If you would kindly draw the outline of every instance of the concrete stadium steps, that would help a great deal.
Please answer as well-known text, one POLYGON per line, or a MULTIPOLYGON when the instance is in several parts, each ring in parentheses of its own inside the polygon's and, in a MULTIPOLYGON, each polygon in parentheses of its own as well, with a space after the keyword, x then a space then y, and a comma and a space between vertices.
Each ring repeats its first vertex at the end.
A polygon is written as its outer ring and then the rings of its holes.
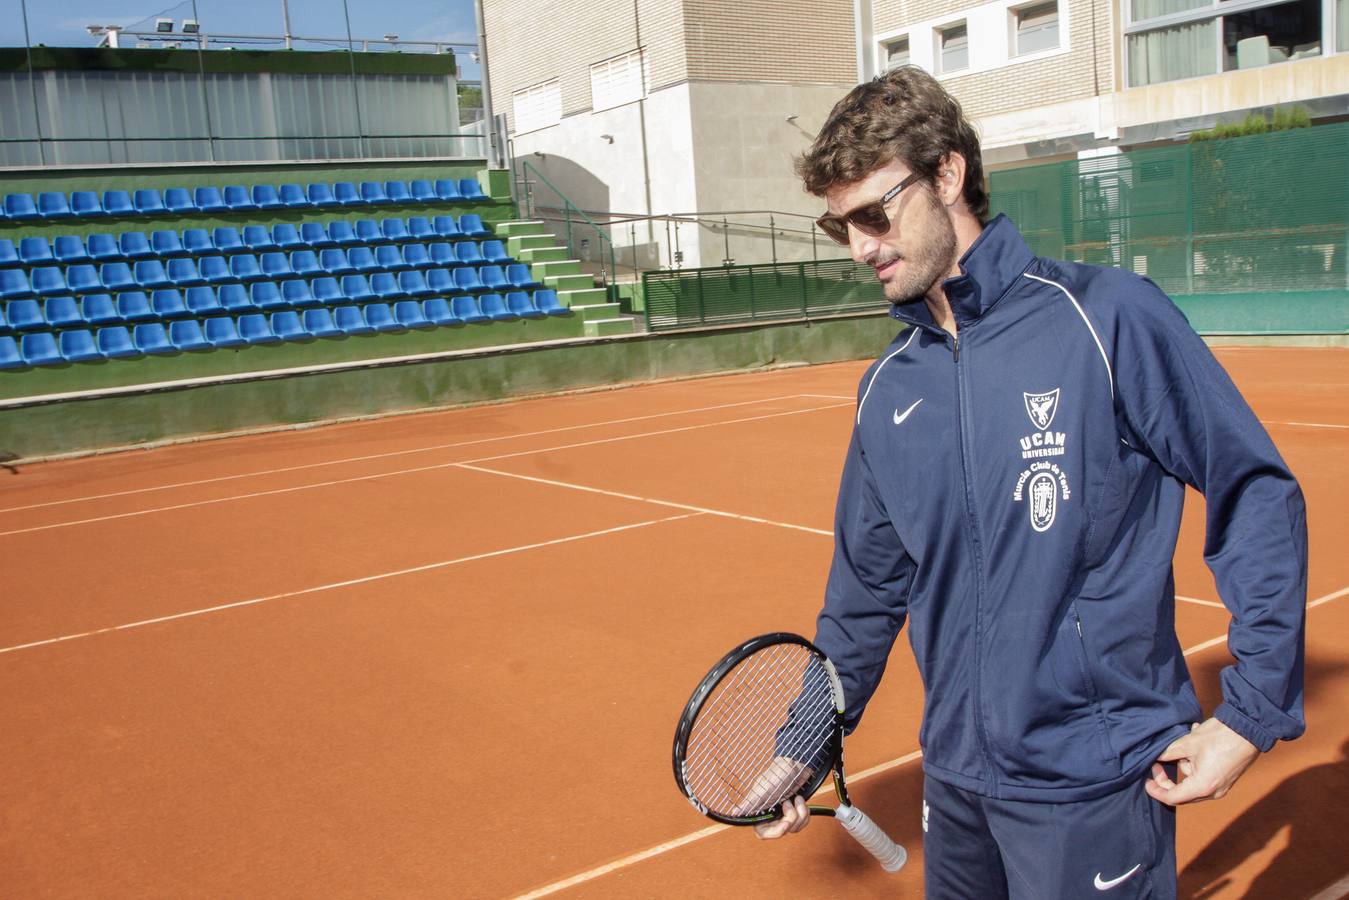
POLYGON ((606 290, 595 286, 595 276, 583 272, 580 261, 570 258, 566 247, 559 245, 557 238, 549 232, 543 221, 527 221, 497 222, 494 227, 496 237, 504 241, 508 252, 518 260, 527 264, 536 278, 557 291, 559 302, 568 307, 580 319, 586 336, 592 337, 631 334, 636 331, 634 320, 622 314, 620 304, 609 302, 606 290))
POLYGON ((569 257, 567 249, 563 247, 553 247, 541 247, 517 249, 507 248, 510 254, 521 261, 532 265, 542 262, 566 261, 569 257))
MULTIPOLYGON (((634 333, 634 324, 632 319, 622 316, 618 303, 598 302, 596 303, 584 303, 571 306, 572 312, 581 318, 584 332, 588 337, 598 337, 634 333)), ((598 293, 603 294, 602 289, 598 293)))
POLYGON ((494 231, 497 238, 504 240, 511 237, 547 235, 548 233, 544 222, 537 220, 512 220, 494 223, 494 231))

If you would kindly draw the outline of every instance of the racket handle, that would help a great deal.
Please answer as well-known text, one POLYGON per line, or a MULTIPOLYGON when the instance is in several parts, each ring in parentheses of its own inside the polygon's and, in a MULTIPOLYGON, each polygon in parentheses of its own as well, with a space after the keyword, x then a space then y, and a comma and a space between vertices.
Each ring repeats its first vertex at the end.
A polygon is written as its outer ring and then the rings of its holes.
POLYGON ((867 850, 876 858, 887 872, 897 872, 905 865, 907 858, 906 850, 888 837, 875 822, 854 806, 840 806, 834 815, 847 831, 867 850))

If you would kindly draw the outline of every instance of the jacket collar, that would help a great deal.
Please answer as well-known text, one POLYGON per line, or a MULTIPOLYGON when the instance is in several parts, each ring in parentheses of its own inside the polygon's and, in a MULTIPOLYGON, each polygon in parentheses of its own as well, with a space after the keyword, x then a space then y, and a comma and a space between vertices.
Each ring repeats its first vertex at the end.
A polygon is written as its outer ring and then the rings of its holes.
MULTIPOLYGON (((997 303, 1035 258, 1014 224, 1002 213, 985 226, 980 235, 957 263, 962 274, 945 280, 942 285, 959 328, 976 321, 997 303)), ((893 306, 890 314, 897 319, 928 327, 935 325, 925 303, 921 299, 893 306)))

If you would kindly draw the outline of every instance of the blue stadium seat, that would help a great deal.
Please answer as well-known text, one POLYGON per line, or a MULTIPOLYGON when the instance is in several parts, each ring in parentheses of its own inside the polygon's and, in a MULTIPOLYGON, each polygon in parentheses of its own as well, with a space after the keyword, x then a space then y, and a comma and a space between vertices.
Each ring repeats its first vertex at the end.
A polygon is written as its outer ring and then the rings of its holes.
POLYGON ((405 260, 397 245, 387 244, 375 247, 375 260, 379 269, 392 272, 405 270, 411 268, 410 264, 405 260))
POLYGON ((161 289, 154 291, 151 297, 151 307, 156 316, 162 319, 184 318, 189 314, 181 292, 176 289, 161 289))
POLYGON ((325 308, 305 309, 302 315, 302 327, 315 337, 337 337, 343 334, 343 330, 337 327, 329 310, 325 308))
POLYGON ((331 187, 326 184, 309 184, 307 190, 307 194, 309 205, 320 208, 334 207, 340 205, 338 200, 334 197, 331 187))
POLYGON ((43 192, 38 194, 37 205, 39 214, 42 218, 51 219, 68 218, 73 216, 66 194, 62 192, 43 192))
POLYGON ((20 351, 26 364, 36 366, 58 364, 65 361, 60 352, 55 336, 49 332, 39 332, 23 335, 20 341, 20 351))
POLYGON ((111 295, 104 293, 87 295, 81 299, 82 318, 87 322, 94 325, 114 324, 122 321, 111 295))
POLYGON ((300 224, 299 231, 300 238, 308 248, 319 249, 336 245, 335 241, 330 238, 326 227, 323 223, 315 222, 306 222, 300 224))
POLYGON ((12 300, 7 304, 6 312, 9 328, 13 331, 29 331, 47 328, 47 324, 38 301, 33 299, 12 300))
POLYGON ((86 239, 86 246, 93 261, 98 262, 118 261, 124 258, 116 237, 110 234, 102 233, 92 233, 86 239))
POLYGON ((259 186, 265 187, 271 192, 270 199, 271 205, 262 208, 255 198, 258 188, 254 187, 252 192, 246 187, 238 185, 224 186, 222 193, 222 201, 225 207, 232 211, 250 211, 260 208, 270 209, 281 208, 282 204, 276 196, 274 189, 269 186, 259 186))
POLYGON ((423 216, 408 217, 407 224, 408 232, 411 239, 424 242, 434 240, 437 236, 429 218, 423 216))
POLYGON ((476 239, 490 237, 492 233, 484 224, 477 213, 467 213, 459 217, 459 229, 465 236, 476 239))
POLYGON ((92 261, 83 239, 75 235, 62 235, 55 237, 53 244, 53 251, 56 261, 63 265, 86 264, 92 261))
POLYGON ((280 280, 294 275, 288 256, 282 252, 268 252, 260 255, 259 263, 263 276, 274 281, 280 280))
POLYGON ((353 305, 345 305, 334 308, 333 313, 335 325, 344 333, 350 335, 371 334, 375 330, 367 324, 360 308, 353 305))
POLYGON ((341 279, 341 285, 344 296, 353 301, 360 302, 375 300, 377 296, 370 287, 368 280, 362 275, 344 275, 341 279))
POLYGON ((330 222, 327 229, 330 239, 334 245, 346 247, 360 244, 361 240, 356 234, 351 224, 346 221, 341 220, 330 222))
POLYGON ((457 179, 439 179, 435 181, 435 191, 438 199, 444 201, 457 201, 463 199, 457 179))
POLYGON ((182 235, 182 243, 184 250, 188 255, 197 256, 211 254, 216 250, 209 231, 203 228, 185 229, 182 235))
POLYGON ((31 194, 6 194, 4 201, 4 214, 5 218, 16 220, 37 218, 39 214, 31 194))
POLYGON ((151 247, 158 256, 162 258, 187 255, 179 233, 175 231, 162 230, 153 232, 150 236, 151 247))
POLYGON ((129 261, 154 258, 155 254, 149 242, 147 235, 140 231, 122 232, 119 238, 119 245, 121 252, 121 259, 129 261))
POLYGON ((130 322, 152 321, 155 317, 147 297, 142 291, 129 291, 117 295, 117 303, 118 315, 122 321, 130 322))
POLYGON ((235 313, 253 312, 257 309, 248 290, 244 285, 236 283, 221 285, 218 291, 218 298, 222 307, 226 312, 235 313))
POLYGON ((174 346, 169 340, 167 332, 163 324, 158 322, 145 323, 133 327, 133 342, 139 351, 146 354, 160 354, 174 352, 174 346))
POLYGON ((433 268, 426 271, 426 282, 435 295, 442 296, 452 294, 456 290, 451 270, 443 268, 433 268))
POLYGON ((106 214, 99 196, 95 191, 72 191, 71 196, 71 205, 72 213, 78 217, 98 217, 106 214))
POLYGON ((93 264, 78 264, 66 268, 67 283, 71 291, 76 294, 94 294, 103 292, 103 284, 98 271, 93 264))
POLYGON ((313 206, 304 189, 299 184, 281 184, 279 188, 279 198, 286 209, 301 209, 313 206))
POLYGON ((481 294, 478 299, 482 312, 494 321, 513 319, 518 317, 506 308, 502 296, 495 293, 481 294))
POLYGON ((235 280, 249 282, 260 280, 264 277, 259 267, 257 258, 251 254, 239 254, 229 258, 230 273, 235 280))
POLYGON ((273 241, 280 250, 287 251, 308 248, 308 243, 304 241, 295 225, 288 223, 277 223, 272 226, 271 236, 273 241))
POLYGON ((262 313, 253 313, 239 317, 237 324, 240 337, 249 344, 267 344, 278 343, 282 340, 274 334, 269 326, 267 318, 262 313))
POLYGON ((204 335, 211 345, 217 348, 226 348, 242 346, 247 343, 239 334, 233 318, 222 316, 204 320, 204 335))
POLYGON ((50 297, 70 293, 65 277, 64 272, 61 268, 53 266, 33 268, 30 274, 31 282, 34 294, 40 297, 50 297))
MULTIPOLYGON (((176 214, 192 213, 197 211, 197 206, 193 199, 192 194, 185 188, 166 188, 163 194, 162 203, 165 211, 176 214)), ((147 212, 160 210, 143 210, 147 212)))
POLYGON ((456 255, 460 264, 466 266, 478 266, 484 263, 478 244, 472 241, 459 241, 454 244, 456 255))
POLYGON ((273 333, 283 340, 301 340, 310 339, 315 336, 304 328, 298 313, 294 311, 288 310, 273 313, 270 318, 270 322, 273 333))
POLYGON ((376 244, 386 242, 387 240, 377 222, 369 219, 362 219, 355 222, 355 233, 359 242, 367 244, 376 244))
POLYGON ((452 244, 443 240, 426 245, 432 267, 439 267, 452 268, 460 265, 452 244))
POLYGON ((517 263, 507 266, 506 275, 512 286, 518 289, 526 289, 543 287, 541 283, 534 279, 528 265, 517 263))
POLYGON ((384 191, 390 203, 403 204, 410 202, 411 198, 407 184, 402 181, 387 181, 384 185, 384 191))
POLYGON ((135 346, 128 328, 124 326, 115 326, 98 329, 96 338, 99 351, 108 359, 133 357, 141 354, 135 346))
POLYGON ((409 188, 410 195, 412 200, 420 202, 433 202, 439 199, 432 184, 429 180, 421 179, 411 181, 409 188))
POLYGON ((479 278, 477 270, 473 268, 456 268, 453 273, 456 292, 467 293, 476 293, 482 291, 485 287, 479 278))
POLYGON ((22 368, 25 364, 17 342, 11 336, 2 336, 0 340, 0 369, 22 368))
POLYGON ((418 298, 434 296, 436 292, 428 285, 422 272, 415 270, 401 272, 398 277, 399 285, 403 293, 409 296, 418 298))
POLYGON ((310 284, 311 290, 314 297, 321 305, 333 305, 347 302, 336 277, 325 276, 314 279, 310 284))
POLYGON ((478 268, 478 276, 487 290, 494 292, 504 292, 509 290, 512 286, 499 266, 489 265, 478 268))
POLYGON ((103 193, 102 205, 107 215, 124 216, 133 215, 135 210, 128 192, 121 190, 108 190, 103 193))
POLYGON ((0 268, 10 268, 19 266, 21 263, 17 249, 12 239, 0 239, 0 268))
POLYGON ((414 328, 421 329, 434 327, 434 323, 427 319, 422 309, 421 303, 414 300, 403 300, 394 304, 394 318, 402 325, 408 328, 414 328))
POLYGON ((308 282, 296 279, 291 279, 281 283, 282 295, 287 305, 292 308, 301 308, 321 305, 319 301, 314 297, 308 282))
MULTIPOLYGON (((137 286, 144 289, 153 289, 171 286, 172 282, 159 259, 137 261, 134 265, 134 278, 137 286)), ((112 290, 114 285, 104 285, 112 290)))
POLYGON ((492 199, 483 191, 479 182, 475 179, 461 179, 459 183, 460 193, 466 200, 479 201, 484 201, 492 199))
POLYGON ((251 284, 250 291, 253 304, 264 311, 274 311, 288 308, 288 304, 275 283, 268 281, 262 281, 251 284))
POLYGON ((447 300, 443 298, 427 299, 423 304, 424 313, 429 320, 438 326, 462 324, 462 320, 454 315, 447 300))
MULTIPOLYGON (((359 197, 362 202, 371 205, 387 204, 391 202, 382 184, 375 182, 362 182, 359 187, 359 197)), ((338 184, 335 188, 341 188, 338 184)))
POLYGON ((436 235, 443 238, 459 238, 463 236, 462 232, 455 217, 448 215, 438 215, 433 217, 432 222, 433 229, 436 235))
POLYGON ((4 313, 4 309, 3 305, 0 305, 0 334, 8 334, 11 330, 4 313))
MULTIPOLYGON (((173 285, 182 288, 188 288, 206 285, 209 281, 199 268, 196 261, 191 257, 172 258, 168 261, 167 274, 173 285)), ((216 259, 224 261, 222 257, 202 257, 203 262, 208 259, 216 259)))
MULTIPOLYGON (((251 199, 253 206, 259 209, 268 210, 283 208, 287 205, 279 195, 276 188, 271 185, 254 185, 251 191, 251 199)), ((228 202, 229 188, 226 188, 228 202)))
POLYGON ((396 243, 412 240, 404 219, 399 218, 381 220, 381 230, 386 241, 396 243))
POLYGON ((419 243, 410 243, 403 246, 402 251, 405 262, 414 269, 424 269, 432 267, 434 263, 428 254, 426 245, 419 243))
POLYGON ((329 248, 319 251, 319 261, 324 270, 330 274, 337 275, 354 274, 356 270, 349 260, 347 252, 339 248, 329 248))
POLYGON ((198 317, 217 314, 223 311, 216 289, 210 286, 199 285, 187 288, 185 295, 185 304, 190 314, 198 317))
POLYGON ((59 296, 47 299, 44 304, 44 317, 51 327, 64 328, 85 324, 84 318, 74 297, 70 296, 59 296))
POLYGON ((33 290, 27 274, 21 269, 5 269, 0 271, 0 300, 6 300, 33 296, 33 290))
POLYGON ((206 350, 214 349, 214 345, 206 338, 199 323, 192 319, 170 322, 168 331, 170 343, 179 351, 206 350))
POLYGON ((195 189, 193 199, 197 208, 203 212, 221 212, 236 208, 226 201, 220 190, 213 186, 200 186, 195 189))
POLYGON ((332 188, 332 195, 340 206, 364 206, 366 202, 354 183, 348 182, 336 182, 332 188))
POLYGON ((535 307, 546 314, 552 316, 564 316, 570 314, 570 310, 559 302, 556 291, 552 289, 543 289, 535 292, 532 299, 535 307))
POLYGON ((228 260, 233 257, 215 256, 201 257, 198 262, 200 275, 208 284, 219 285, 230 283, 236 280, 231 273, 228 260))
POLYGON ((381 268, 371 248, 365 246, 351 247, 346 253, 350 265, 356 274, 367 274, 377 271, 381 268))
POLYGON ((50 244, 45 237, 25 237, 20 239, 18 254, 23 265, 31 267, 36 266, 50 265, 56 261, 50 244))
POLYGON ((370 277, 370 287, 378 299, 386 301, 405 299, 408 295, 402 289, 394 274, 389 272, 377 272, 370 277))
POLYGON ((248 225, 243 228, 242 235, 244 247, 252 253, 256 253, 279 250, 280 248, 273 238, 270 229, 263 225, 248 225))
POLYGON ((158 189, 136 189, 132 196, 132 201, 135 211, 140 214, 163 214, 169 212, 164 204, 162 195, 158 189))
POLYGON ((505 298, 508 310, 521 318, 533 319, 544 318, 546 314, 535 307, 528 294, 522 291, 514 291, 506 294, 505 298))
POLYGON ((104 356, 96 345, 93 333, 86 329, 74 329, 61 332, 59 339, 59 350, 63 358, 70 362, 75 362, 101 360, 104 356))
POLYGON ((451 309, 455 317, 464 322, 474 323, 491 321, 489 317, 481 311, 477 298, 470 296, 458 296, 451 298, 451 309))
POLYGON ((393 332, 407 330, 404 326, 396 320, 388 304, 382 303, 372 303, 364 307, 364 314, 368 325, 378 332, 393 332))
POLYGON ((212 235, 212 242, 219 253, 228 254, 242 252, 246 249, 239 231, 233 227, 223 226, 214 228, 212 235))
POLYGON ((514 259, 507 252, 502 241, 498 240, 484 240, 480 246, 480 253, 485 261, 492 264, 502 265, 511 263, 514 259))
POLYGON ((326 273, 319 261, 317 254, 312 250, 297 250, 290 255, 290 263, 292 271, 298 276, 306 278, 316 277, 326 273))

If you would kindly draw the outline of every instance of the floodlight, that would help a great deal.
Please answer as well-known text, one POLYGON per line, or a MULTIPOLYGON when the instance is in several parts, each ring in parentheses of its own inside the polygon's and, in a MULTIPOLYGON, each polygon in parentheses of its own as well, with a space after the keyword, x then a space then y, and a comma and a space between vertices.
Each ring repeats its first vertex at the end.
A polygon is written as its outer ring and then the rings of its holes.
POLYGON ((156 27, 155 29, 157 33, 171 33, 173 30, 173 19, 169 18, 156 18, 156 27))
POLYGON ((392 43, 397 41, 400 35, 394 34, 384 34, 384 40, 392 43))
POLYGON ((183 19, 181 31, 185 34, 195 34, 199 33, 199 25, 197 21, 192 19, 183 19))
POLYGON ((89 25, 85 27, 89 34, 93 36, 97 36, 105 32, 102 25, 89 25))

